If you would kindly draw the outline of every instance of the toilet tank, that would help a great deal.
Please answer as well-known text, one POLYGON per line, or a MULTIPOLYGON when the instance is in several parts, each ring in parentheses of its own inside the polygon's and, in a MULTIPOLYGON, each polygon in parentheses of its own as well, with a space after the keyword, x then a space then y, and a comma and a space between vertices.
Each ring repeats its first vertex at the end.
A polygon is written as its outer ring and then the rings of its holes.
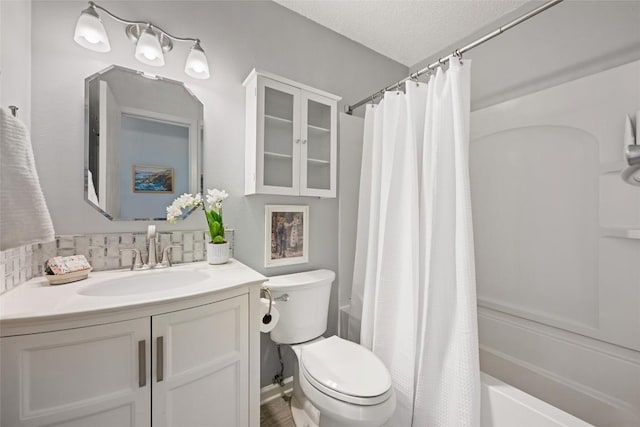
POLYGON ((335 272, 328 270, 315 270, 306 272, 271 277, 264 285, 271 290, 275 305, 280 314, 279 320, 275 327, 270 333, 271 338, 275 343, 290 344, 305 342, 321 336, 327 330, 327 320, 331 287, 335 277, 335 272))

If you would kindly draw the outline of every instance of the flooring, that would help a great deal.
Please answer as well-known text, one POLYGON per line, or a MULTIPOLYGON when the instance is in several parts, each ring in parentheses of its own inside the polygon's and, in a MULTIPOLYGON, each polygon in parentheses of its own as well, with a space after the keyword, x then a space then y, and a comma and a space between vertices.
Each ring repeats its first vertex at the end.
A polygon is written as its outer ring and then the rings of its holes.
POLYGON ((279 397, 266 403, 260 407, 260 427, 295 427, 291 413, 289 403, 290 397, 279 397))

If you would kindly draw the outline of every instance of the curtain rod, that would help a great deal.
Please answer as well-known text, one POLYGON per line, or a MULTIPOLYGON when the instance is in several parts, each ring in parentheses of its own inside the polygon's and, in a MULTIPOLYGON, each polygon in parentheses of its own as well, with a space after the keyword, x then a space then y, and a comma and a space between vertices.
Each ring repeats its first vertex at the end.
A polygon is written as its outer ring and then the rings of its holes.
POLYGON ((498 28, 478 39, 468 44, 461 48, 457 49, 451 54, 439 59, 426 67, 419 70, 402 79, 397 82, 378 91, 372 95, 352 105, 347 106, 346 111, 347 114, 352 114, 355 109, 373 100, 379 95, 383 95, 385 91, 393 90, 409 80, 416 79, 421 75, 441 66, 453 57, 461 57, 462 54, 488 41, 521 23, 562 2, 564 0, 552 0, 498 28))

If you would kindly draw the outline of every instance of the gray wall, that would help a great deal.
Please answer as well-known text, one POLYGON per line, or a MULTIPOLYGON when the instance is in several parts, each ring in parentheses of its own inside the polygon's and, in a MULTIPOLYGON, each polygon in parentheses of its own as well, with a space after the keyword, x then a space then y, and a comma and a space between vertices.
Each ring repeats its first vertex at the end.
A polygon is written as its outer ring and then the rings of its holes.
MULTIPOLYGON (((465 54, 464 58, 472 60, 472 111, 510 99, 534 92, 636 60, 640 58, 640 1, 597 1, 581 0, 563 2, 519 25, 465 54)), ((503 19, 462 40, 453 42, 448 47, 410 68, 412 72, 419 69, 443 56, 534 8, 543 3, 537 1, 529 3, 503 19)))
POLYGON ((189 128, 185 126, 143 119, 133 116, 123 116, 122 121, 120 139, 120 159, 119 163, 120 175, 120 210, 118 217, 131 219, 136 218, 154 218, 165 211, 166 206, 170 205, 177 196, 189 192, 189 128), (133 185, 133 165, 152 165, 166 167, 172 167, 174 171, 173 191, 169 193, 158 193, 134 192, 133 185))
POLYGON ((31 56, 24 53, 31 50, 31 0, 1 0, 0 5, 0 104, 3 108, 14 105, 19 107, 19 117, 29 129, 31 121, 31 56))
MULTIPOLYGON (((183 71, 189 44, 177 44, 167 56, 165 68, 157 68, 144 65, 133 59, 134 47, 126 38, 122 26, 105 17, 104 22, 110 37, 112 51, 105 54, 92 52, 77 45, 72 38, 75 22, 86 2, 34 1, 33 6, 32 63, 32 136, 38 170, 57 234, 69 234, 145 230, 145 222, 109 222, 85 202, 83 194, 84 133, 84 78, 113 64, 136 69, 183 81, 204 104, 204 188, 224 188, 231 194, 225 205, 225 221, 235 229, 236 258, 263 273, 272 275, 325 267, 338 272, 338 199, 327 199, 269 196, 244 196, 244 89, 241 84, 254 66, 341 96, 340 110, 382 86, 406 75, 407 68, 271 2, 190 2, 184 1, 100 2, 116 14, 131 19, 149 20, 177 35, 199 37, 208 56, 212 77, 206 81, 191 79, 183 71), (264 206, 268 204, 308 204, 310 208, 310 263, 265 270, 263 264, 264 206)), ((277 368, 275 349, 263 334, 262 339, 262 385, 269 383, 277 368)), ((205 229, 202 216, 193 216, 174 226, 158 222, 158 230, 205 229)), ((337 282, 332 293, 329 334, 337 330, 337 282)))
MULTIPOLYGON (((338 192, 339 206, 339 274, 342 279, 339 291, 339 307, 350 305, 352 279, 354 266, 357 229, 360 178, 362 155, 362 147, 364 127, 364 122, 363 118, 340 113, 339 118, 339 135, 341 143, 339 153, 340 162, 339 169, 339 176, 341 184, 338 192)), ((340 335, 346 339, 346 331, 350 320, 348 315, 340 313, 340 335)))

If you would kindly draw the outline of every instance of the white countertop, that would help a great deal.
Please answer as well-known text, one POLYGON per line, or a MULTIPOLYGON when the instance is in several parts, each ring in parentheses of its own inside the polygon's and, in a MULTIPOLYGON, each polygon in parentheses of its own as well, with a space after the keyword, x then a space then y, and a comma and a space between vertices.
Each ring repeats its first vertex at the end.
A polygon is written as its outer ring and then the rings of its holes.
POLYGON ((258 284, 268 280, 264 276, 232 258, 227 264, 213 265, 203 262, 181 264, 165 269, 153 269, 141 271, 119 270, 92 272, 87 279, 72 283, 60 285, 50 285, 46 278, 42 277, 35 278, 5 293, 0 296, 0 325, 3 329, 23 323, 38 324, 49 321, 58 321, 88 315, 130 312, 135 309, 202 297, 251 284, 258 284), (98 296, 82 295, 83 291, 102 282, 116 279, 142 277, 148 274, 169 273, 181 270, 196 270, 210 277, 192 284, 167 289, 136 294, 112 296, 98 296))

